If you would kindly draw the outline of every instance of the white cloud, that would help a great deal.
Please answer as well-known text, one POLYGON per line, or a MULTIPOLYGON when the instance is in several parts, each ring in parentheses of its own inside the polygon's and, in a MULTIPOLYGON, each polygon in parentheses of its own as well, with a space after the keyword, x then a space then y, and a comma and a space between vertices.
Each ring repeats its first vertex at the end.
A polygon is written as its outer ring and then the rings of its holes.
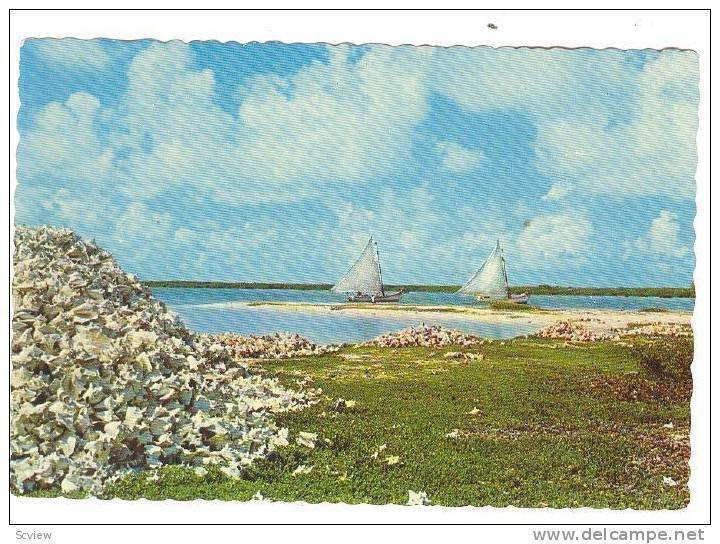
MULTIPOLYGON (((128 70, 128 89, 116 106, 102 108, 96 98, 79 92, 64 103, 50 103, 20 141, 20 181, 51 176, 116 184, 131 198, 149 198, 173 186, 198 187, 217 200, 238 203, 300 197, 330 184, 359 184, 395 173, 412 159, 413 134, 428 112, 431 92, 444 93, 472 113, 500 108, 529 112, 537 126, 535 166, 548 177, 561 179, 580 192, 627 195, 659 194, 690 199, 694 193, 697 59, 689 52, 664 52, 635 75, 629 75, 625 56, 619 51, 588 56, 587 52, 477 48, 443 49, 373 46, 357 61, 348 60, 349 46, 331 47, 329 63, 315 62, 284 78, 273 75, 255 76, 238 91, 241 101, 236 115, 227 114, 215 101, 215 80, 212 71, 195 69, 190 47, 181 42, 155 43, 135 56, 128 70), (626 123, 609 124, 610 113, 617 104, 616 92, 624 91, 624 105, 635 104, 636 112, 626 123), (98 137, 97 124, 110 129, 102 140, 98 137)), ((436 146, 444 168, 456 172, 472 171, 482 165, 483 153, 443 141, 436 146)), ((564 186, 553 186, 544 199, 551 201, 566 196, 564 186)), ((70 40, 68 50, 99 43, 70 40)), ((44 41, 37 43, 52 50, 65 42, 44 41)))
POLYGON ((454 142, 437 142, 436 147, 441 157, 442 163, 445 168, 452 172, 466 172, 476 170, 485 158, 482 150, 476 150, 468 149, 454 142))
MULTIPOLYGON (((38 208, 31 198, 42 199, 48 216, 79 225, 108 227, 108 215, 117 223, 111 243, 144 264, 134 269, 147 269, 162 258, 155 244, 142 244, 151 237, 167 241, 170 262, 177 262, 178 249, 206 248, 191 254, 207 263, 188 260, 186 275, 223 255, 230 267, 246 266, 247 253, 226 250, 239 243, 257 255, 273 255, 272 244, 295 239, 297 247, 322 244, 326 263, 312 265, 330 280, 347 259, 352 260, 370 232, 378 236, 388 277, 447 277, 459 282, 489 251, 499 236, 516 271, 581 266, 589 259, 592 226, 584 213, 539 215, 518 233, 521 204, 501 203, 501 210, 471 209, 456 214, 468 220, 461 228, 435 215, 428 186, 404 195, 385 189, 376 190, 377 204, 357 205, 333 188, 374 182, 412 164, 413 137, 428 114, 430 94, 446 94, 470 114, 502 109, 528 116, 536 127, 535 165, 555 183, 541 199, 552 203, 573 194, 661 195, 688 198, 694 194, 697 59, 691 54, 666 52, 631 74, 621 52, 590 55, 559 51, 471 50, 451 50, 372 47, 358 60, 350 61, 347 46, 329 48, 329 63, 315 62, 286 77, 254 76, 237 91, 241 101, 236 112, 228 113, 218 106, 213 72, 196 68, 191 49, 184 43, 151 44, 130 62, 127 89, 116 105, 103 107, 98 99, 86 93, 74 93, 64 102, 50 103, 37 114, 19 142, 19 208, 38 208), (177 217, 151 209, 147 199, 174 187, 188 188, 187 194, 235 204, 321 195, 346 201, 325 207, 337 212, 338 220, 319 218, 288 233, 287 224, 264 221, 227 225, 212 222, 177 225, 177 217), (125 193, 112 211, 100 197, 105 192, 117 198, 117 187, 125 193), (620 122, 610 119, 619 100, 629 114, 620 122), (90 188, 101 205, 83 210, 90 188), (608 97, 607 89, 626 93, 608 97)), ((689 252, 678 243, 677 217, 666 211, 654 220, 647 234, 629 243, 631 250, 679 258, 689 252)), ((468 172, 483 167, 483 153, 443 140, 433 150, 449 172, 468 172)), ((296 260, 292 255, 279 255, 278 262, 296 260)))
POLYGON ((136 242, 144 240, 150 241, 158 239, 165 240, 170 238, 172 234, 172 216, 166 212, 160 212, 147 206, 144 202, 134 201, 129 204, 125 210, 115 221, 115 233, 114 238, 117 242, 130 244, 136 250, 150 244, 137 244, 136 242))
POLYGON ((358 61, 350 62, 348 46, 332 47, 329 63, 313 62, 285 80, 276 76, 257 76, 242 88, 242 101, 235 117, 222 110, 215 100, 215 81, 212 71, 194 69, 190 48, 182 42, 155 43, 134 57, 128 71, 128 88, 116 107, 102 109, 96 99, 82 92, 84 108, 75 112, 75 99, 65 104, 52 103, 23 140, 25 165, 31 165, 23 178, 34 178, 44 174, 92 177, 119 185, 130 198, 148 198, 175 186, 198 187, 217 200, 238 203, 267 200, 285 200, 319 190, 325 184, 362 183, 392 172, 410 159, 413 131, 425 116, 428 107, 422 62, 412 63, 427 54, 408 48, 373 47, 358 61), (109 131, 102 147, 93 129, 93 123, 99 120, 109 131))
POLYGON ((413 131, 427 113, 427 92, 421 62, 416 67, 412 62, 417 53, 411 49, 375 46, 356 63, 349 62, 347 46, 332 47, 328 64, 315 62, 287 80, 272 76, 258 77, 244 93, 239 115, 241 129, 252 136, 242 145, 244 167, 255 170, 256 174, 297 183, 305 179, 313 179, 317 182, 361 182, 376 175, 392 171, 410 157, 413 131))
POLYGON ((667 210, 661 210, 658 216, 652 220, 651 224, 647 233, 631 243, 625 245, 628 250, 628 254, 633 252, 633 250, 638 250, 642 253, 652 255, 656 258, 683 257, 689 253, 689 248, 681 244, 679 238, 679 226, 677 222, 677 215, 667 210))
POLYGON ((597 89, 610 89, 626 79, 627 69, 625 54, 620 51, 605 51, 599 56, 588 55, 587 51, 557 49, 553 50, 524 48, 457 47, 436 52, 433 68, 433 85, 435 89, 456 101, 465 109, 472 112, 478 112, 499 109, 523 110, 538 118, 551 117, 585 116, 587 112, 606 107, 609 98, 597 89))
POLYGON ((588 245, 592 230, 592 225, 582 212, 575 213, 564 213, 543 215, 533 218, 517 236, 512 244, 513 251, 524 264, 557 269, 557 267, 568 264, 575 266, 586 262, 588 254, 588 245))
POLYGON ((549 201, 554 201, 561 200, 571 192, 570 186, 560 183, 554 183, 550 188, 546 194, 542 198, 542 200, 549 201))
POLYGON ((692 53, 664 52, 661 56, 647 64, 638 77, 637 107, 631 120, 626 123, 611 124, 601 111, 593 118, 539 121, 535 147, 538 167, 545 174, 570 180, 577 189, 584 192, 627 196, 651 194, 682 198, 693 198, 695 188, 694 178, 696 162, 697 98, 697 58, 692 53))
POLYGON ((70 182, 75 186, 87 183, 105 183, 111 171, 114 154, 111 149, 103 145, 98 137, 95 125, 100 107, 100 100, 86 93, 80 92, 71 95, 65 103, 52 102, 46 106, 36 115, 32 128, 21 138, 18 149, 18 177, 22 179, 38 179, 43 180, 50 177, 70 182))
POLYGON ((66 38, 58 39, 46 38, 46 39, 31 40, 36 50, 47 65, 63 68, 72 68, 86 70, 93 70, 105 68, 110 62, 109 57, 97 40, 82 40, 74 38, 66 38))
POLYGON ((420 281, 420 276, 413 278, 408 276, 408 271, 414 271, 433 264, 426 261, 427 249, 436 247, 436 240, 432 239, 433 227, 440 224, 441 218, 432 208, 433 197, 425 183, 405 192, 399 193, 389 189, 380 190, 377 194, 376 204, 360 206, 348 201, 339 202, 333 206, 338 220, 338 227, 329 229, 314 238, 323 241, 324 251, 328 251, 332 255, 331 259, 335 264, 333 272, 337 275, 354 261, 371 234, 379 244, 384 272, 389 282, 395 278, 404 277, 406 281, 420 281))
POLYGON ((655 194, 689 199, 694 197, 694 177, 696 156, 698 59, 693 51, 664 51, 640 69, 629 62, 628 52, 618 51, 554 50, 480 47, 439 50, 434 57, 432 87, 437 91, 453 99, 465 110, 475 113, 503 109, 529 116, 537 128, 535 147, 537 169, 549 177, 565 179, 582 192, 628 196, 655 194))

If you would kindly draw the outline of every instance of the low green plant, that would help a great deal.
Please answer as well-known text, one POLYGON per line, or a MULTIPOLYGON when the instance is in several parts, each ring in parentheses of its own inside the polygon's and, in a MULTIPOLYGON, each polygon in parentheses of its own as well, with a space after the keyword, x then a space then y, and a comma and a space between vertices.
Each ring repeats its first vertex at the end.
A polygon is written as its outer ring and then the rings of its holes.
POLYGON ((689 403, 640 399, 619 400, 613 396, 590 394, 581 384, 591 379, 620 378, 642 370, 628 348, 612 342, 594 342, 575 347, 547 340, 517 338, 473 346, 417 347, 392 349, 372 346, 346 347, 336 354, 264 361, 254 369, 291 387, 304 375, 324 396, 311 407, 274 416, 277 426, 289 428, 291 445, 277 450, 272 457, 249 466, 241 479, 231 479, 212 467, 202 478, 188 467, 170 466, 124 478, 107 487, 105 497, 189 500, 196 499, 248 500, 258 493, 269 500, 387 504, 406 504, 409 490, 425 491, 434 505, 454 506, 591 507, 601 508, 676 509, 688 505, 687 460, 657 446, 658 432, 658 423, 674 422, 674 434, 689 426, 689 403), (299 431, 318 433, 317 447, 309 448, 296 444, 299 431), (446 352, 482 353, 483 359, 446 358, 446 352), (357 402, 354 406, 338 412, 336 402, 340 398, 357 402), (663 485, 663 476, 671 476, 680 486, 663 485), (313 468, 309 474, 295 472, 300 465, 313 468))
POLYGON ((694 343, 692 338, 682 337, 662 337, 649 339, 634 346, 633 350, 642 368, 656 378, 683 382, 692 381, 691 367, 694 351, 694 343))
POLYGON ((666 308, 660 307, 644 307, 646 308, 642 308, 638 311, 648 313, 662 313, 670 311, 666 308))
POLYGON ((521 304, 507 300, 493 300, 489 302, 489 307, 494 310, 501 310, 524 311, 528 312, 540 310, 538 309, 540 308, 526 304, 521 304))

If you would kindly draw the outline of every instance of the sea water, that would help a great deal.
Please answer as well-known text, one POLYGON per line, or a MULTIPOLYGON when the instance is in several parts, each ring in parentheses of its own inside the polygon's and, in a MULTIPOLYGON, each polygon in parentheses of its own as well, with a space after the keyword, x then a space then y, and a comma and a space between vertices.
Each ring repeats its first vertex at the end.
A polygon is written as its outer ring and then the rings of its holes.
MULTIPOLYGON (((496 324, 483 322, 460 316, 451 316, 431 319, 423 314, 410 313, 406 316, 390 315, 365 315, 340 311, 329 313, 242 305, 236 303, 265 302, 343 303, 346 297, 326 291, 308 290, 175 288, 155 288, 152 293, 179 314, 188 327, 199 332, 231 332, 243 335, 256 335, 277 332, 296 332, 317 343, 333 343, 365 341, 382 334, 425 323, 439 325, 491 338, 505 338, 535 332, 536 328, 521 316, 512 324, 496 324)), ((594 309, 635 310, 650 307, 692 311, 695 299, 643 297, 577 296, 532 296, 530 304, 549 309, 594 309)), ((402 304, 417 305, 455 305, 462 306, 476 304, 472 298, 450 293, 409 292, 402 296, 402 304)))

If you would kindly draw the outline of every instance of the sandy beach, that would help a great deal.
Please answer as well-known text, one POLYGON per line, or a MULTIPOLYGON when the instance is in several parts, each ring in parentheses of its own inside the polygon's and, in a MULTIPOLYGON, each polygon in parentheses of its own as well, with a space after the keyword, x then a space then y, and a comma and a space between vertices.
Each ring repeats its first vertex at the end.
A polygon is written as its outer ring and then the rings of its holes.
POLYGON ((688 311, 667 311, 659 312, 595 309, 508 310, 498 310, 482 307, 407 305, 333 304, 301 302, 232 302, 207 305, 208 307, 237 308, 259 308, 281 312, 309 312, 322 314, 365 315, 392 318, 410 315, 422 316, 424 321, 430 324, 434 320, 451 318, 455 320, 464 319, 481 322, 499 324, 525 324, 539 329, 561 321, 582 321, 585 329, 600 333, 607 333, 616 329, 624 329, 631 325, 670 324, 691 325, 692 313, 688 311))

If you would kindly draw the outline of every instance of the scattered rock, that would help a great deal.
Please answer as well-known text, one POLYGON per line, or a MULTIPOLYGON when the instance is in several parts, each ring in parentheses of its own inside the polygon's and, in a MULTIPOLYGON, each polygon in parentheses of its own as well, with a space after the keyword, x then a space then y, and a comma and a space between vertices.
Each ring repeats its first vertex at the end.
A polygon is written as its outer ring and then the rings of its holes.
POLYGON ((400 461, 400 457, 397 455, 390 455, 385 458, 385 463, 390 466, 397 465, 400 461))
POLYGON ((309 474, 313 470, 314 466, 299 465, 299 466, 293 471, 292 476, 309 474))
POLYGON ((336 400, 334 406, 334 410, 340 413, 345 412, 347 408, 351 408, 355 406, 355 401, 350 401, 352 400, 347 401, 342 398, 336 400))
POLYGON ((409 496, 407 504, 409 506, 426 506, 431 504, 429 499, 427 493, 423 491, 416 492, 412 490, 408 491, 409 496))
POLYGON ((306 447, 313 449, 315 448, 317 440, 317 434, 308 432, 300 432, 296 440, 297 444, 306 447))
POLYGON ((445 358, 454 359, 462 359, 466 361, 473 360, 483 360, 485 355, 476 353, 466 352, 456 352, 450 351, 452 352, 447 352, 444 356, 445 358))
POLYGON ((377 459, 380 453, 386 449, 387 448, 387 444, 382 444, 371 454, 371 458, 373 459, 377 459))

